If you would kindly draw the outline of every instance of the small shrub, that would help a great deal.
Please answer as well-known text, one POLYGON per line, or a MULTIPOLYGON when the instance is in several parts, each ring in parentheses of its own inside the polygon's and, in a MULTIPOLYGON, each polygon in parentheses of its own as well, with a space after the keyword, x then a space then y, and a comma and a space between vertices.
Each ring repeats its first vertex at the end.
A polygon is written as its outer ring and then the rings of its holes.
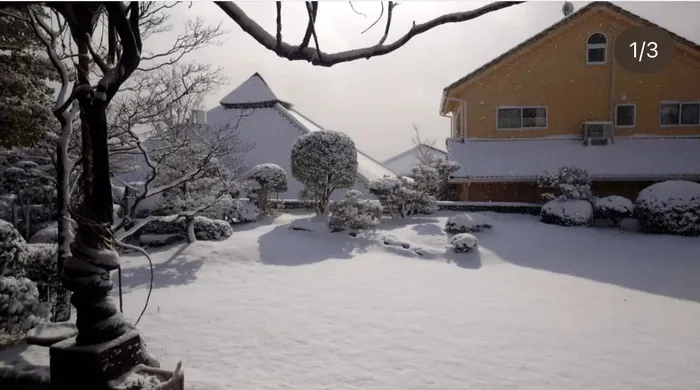
POLYGON ((619 226, 620 221, 625 218, 631 218, 634 214, 634 203, 630 200, 621 196, 614 195, 600 198, 594 203, 594 219, 603 220, 610 226, 619 226))
POLYGON ((593 208, 590 202, 583 200, 572 200, 562 199, 560 200, 553 200, 548 202, 542 207, 541 214, 541 221, 545 223, 563 226, 582 226, 589 225, 593 218, 593 208))
POLYGON ((11 335, 16 335, 25 333, 38 324, 44 321, 48 314, 48 308, 40 302, 37 288, 34 282, 25 277, 3 276, 0 279, 0 332, 11 335))
POLYGON ((273 211, 269 201, 272 194, 277 194, 288 191, 288 183, 287 174, 285 170, 277 164, 268 163, 266 164, 260 164, 253 167, 248 175, 248 179, 252 181, 256 184, 252 189, 250 195, 254 195, 257 205, 264 214, 268 214, 273 211))
MULTIPOLYGON (((227 221, 207 218, 207 217, 198 216, 193 219, 195 237, 199 240, 221 240, 230 237, 233 233, 231 226, 227 221)), ((155 220, 149 222, 140 229, 139 235, 147 234, 168 235, 178 234, 187 237, 187 223, 186 218, 182 217, 175 221, 168 222, 155 220)))
POLYGON ((450 245, 455 253, 465 253, 470 251, 474 249, 478 246, 478 238, 472 234, 466 233, 461 233, 452 237, 450 241, 450 245))
POLYGON ((253 202, 245 200, 239 200, 235 202, 235 207, 231 215, 228 219, 230 223, 235 224, 247 223, 256 221, 260 213, 259 209, 253 202))
POLYGON ((0 219, 0 276, 4 276, 8 275, 15 276, 24 276, 28 255, 27 243, 14 226, 10 223, 0 219))
POLYGON ((346 194, 344 199, 334 202, 330 204, 330 215, 327 222, 329 227, 332 231, 341 231, 347 229, 356 230, 367 229, 377 225, 382 212, 382 206, 378 201, 366 200, 362 199, 362 194, 356 190, 349 190, 346 194))
MULTIPOLYGON (((418 180, 403 176, 394 177, 386 176, 371 182, 369 190, 389 212, 392 217, 400 216, 402 218, 409 217, 418 213, 427 214, 431 214, 438 209, 435 196, 431 195, 422 179, 418 180)), ((426 169, 421 169, 422 174, 427 174, 429 167, 423 167, 426 169)))
POLYGON ((465 233, 474 233, 492 229, 492 224, 491 219, 479 214, 464 213, 449 217, 446 223, 445 230, 446 232, 454 234, 465 233))
POLYGON ((683 235, 700 235, 700 184, 686 181, 668 181, 654 184, 641 191, 636 200, 636 213, 642 230, 649 233, 683 235))
POLYGON ((40 301, 48 304, 53 309, 55 302, 54 294, 55 290, 59 283, 57 265, 57 254, 58 246, 54 244, 39 243, 41 244, 28 244, 28 260, 26 266, 26 276, 36 284, 39 295, 38 297, 40 301))
POLYGON ((545 171, 538 179, 538 185, 540 188, 552 190, 552 192, 546 192, 542 194, 543 199, 548 201, 553 200, 586 200, 591 199, 592 195, 591 186, 591 180, 588 172, 584 169, 571 166, 565 166, 554 172, 549 172, 545 171))

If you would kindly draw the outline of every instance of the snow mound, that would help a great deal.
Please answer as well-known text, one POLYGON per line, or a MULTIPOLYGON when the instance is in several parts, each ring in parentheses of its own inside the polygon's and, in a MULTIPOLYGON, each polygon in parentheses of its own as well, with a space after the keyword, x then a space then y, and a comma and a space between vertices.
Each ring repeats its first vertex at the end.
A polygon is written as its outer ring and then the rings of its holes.
POLYGON ((478 243, 478 238, 470 233, 461 233, 452 237, 450 241, 450 245, 452 246, 455 253, 463 253, 468 252, 472 250, 477 247, 478 243))
POLYGON ((445 226, 445 231, 449 233, 472 233, 479 232, 493 228, 492 220, 491 218, 482 214, 470 213, 463 213, 449 217, 445 226))
POLYGON ((49 346, 58 342, 75 336, 78 332, 75 324, 67 322, 60 322, 56 323, 43 323, 28 331, 25 340, 28 344, 44 346, 49 346))
POLYGON ((405 240, 399 238, 393 235, 386 235, 383 239, 383 243, 386 245, 390 246, 394 246, 401 247, 407 249, 411 248, 411 243, 405 240))
POLYGON ((593 207, 590 202, 583 200, 553 200, 548 202, 542 207, 541 214, 541 220, 545 223, 563 226, 580 226, 587 225, 592 221, 593 215, 593 207))
POLYGON ((686 181, 667 181, 649 186, 640 192, 636 201, 636 209, 641 228, 645 231, 651 233, 686 235, 700 235, 700 184, 686 181))

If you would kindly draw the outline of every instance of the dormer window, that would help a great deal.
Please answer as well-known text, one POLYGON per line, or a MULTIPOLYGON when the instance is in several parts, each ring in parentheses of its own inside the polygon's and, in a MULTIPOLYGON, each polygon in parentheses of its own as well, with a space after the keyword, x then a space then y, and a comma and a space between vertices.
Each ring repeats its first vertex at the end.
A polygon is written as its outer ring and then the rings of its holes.
POLYGON ((587 64, 599 65, 600 64, 605 64, 606 62, 607 38, 601 33, 594 33, 589 36, 587 43, 587 64))

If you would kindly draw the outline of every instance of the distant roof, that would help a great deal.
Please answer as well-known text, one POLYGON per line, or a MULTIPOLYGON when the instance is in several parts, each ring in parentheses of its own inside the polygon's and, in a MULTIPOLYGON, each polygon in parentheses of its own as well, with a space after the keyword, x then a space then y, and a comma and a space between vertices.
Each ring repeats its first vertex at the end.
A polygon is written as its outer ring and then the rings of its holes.
POLYGON ((395 160, 400 158, 406 155, 416 151, 420 145, 422 148, 428 148, 438 153, 442 156, 446 156, 447 152, 438 148, 434 146, 422 143, 400 153, 385 160, 384 160, 383 164, 388 164, 395 160))
POLYGON ((540 39, 546 36, 558 28, 564 25, 598 7, 605 7, 617 12, 646 26, 660 28, 667 32, 672 38, 681 43, 696 50, 700 51, 700 45, 676 34, 652 22, 607 1, 594 1, 583 7, 537 34, 525 41, 490 61, 463 77, 444 88, 443 93, 443 100, 441 104, 441 112, 444 106, 445 97, 449 91, 467 81, 480 74, 494 65, 507 58, 540 39))
POLYGON ((694 180, 700 179, 700 138, 692 137, 620 137, 615 139, 613 144, 600 146, 584 146, 582 140, 557 138, 529 139, 448 141, 448 159, 458 163, 463 167, 454 174, 452 178, 476 180, 535 180, 543 171, 554 171, 563 166, 574 166, 588 170, 591 176, 598 179, 639 180, 667 180, 673 178, 688 178, 694 180))
POLYGON ((257 72, 223 98, 219 103, 227 108, 250 108, 271 107, 278 103, 291 107, 291 105, 279 99, 272 91, 260 74, 257 72))

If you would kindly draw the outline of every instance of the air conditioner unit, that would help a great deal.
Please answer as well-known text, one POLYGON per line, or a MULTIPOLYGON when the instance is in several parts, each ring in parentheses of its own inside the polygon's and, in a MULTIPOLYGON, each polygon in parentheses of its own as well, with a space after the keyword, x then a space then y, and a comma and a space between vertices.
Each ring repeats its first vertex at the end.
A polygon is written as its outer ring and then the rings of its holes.
POLYGON ((607 145, 612 143, 613 139, 613 123, 608 121, 598 121, 594 122, 583 122, 583 141, 586 146, 597 145, 607 145))

